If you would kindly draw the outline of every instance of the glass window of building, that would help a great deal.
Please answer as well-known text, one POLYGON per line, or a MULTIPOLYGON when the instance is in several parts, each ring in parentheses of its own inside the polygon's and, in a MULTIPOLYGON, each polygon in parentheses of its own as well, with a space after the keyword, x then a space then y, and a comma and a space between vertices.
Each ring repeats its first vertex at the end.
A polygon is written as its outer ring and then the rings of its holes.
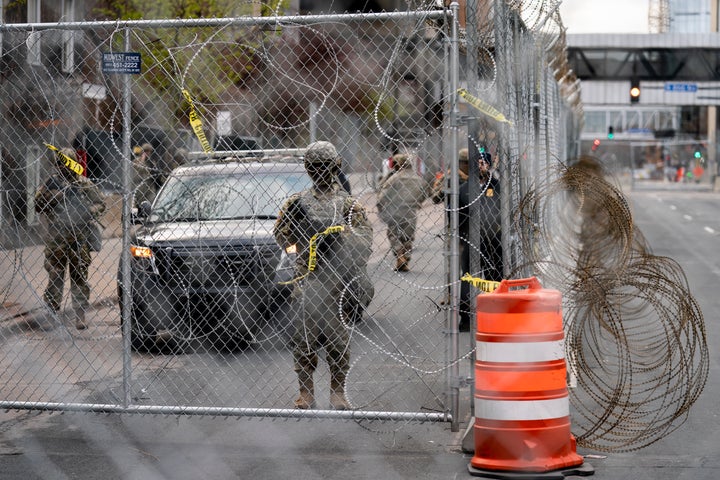
POLYGON ((670 32, 675 33, 706 33, 710 31, 710 0, 669 0, 668 4, 670 17, 670 32))
POLYGON ((626 127, 627 131, 636 131, 641 128, 641 115, 639 111, 628 111, 626 115, 626 127))
POLYGON ((606 115, 606 111, 585 111, 585 120, 584 131, 589 133, 600 134, 606 131, 607 126, 606 115))
POLYGON ((613 110, 608 112, 608 121, 607 126, 614 126, 614 133, 616 134, 625 131, 625 127, 623 119, 623 110, 613 110))

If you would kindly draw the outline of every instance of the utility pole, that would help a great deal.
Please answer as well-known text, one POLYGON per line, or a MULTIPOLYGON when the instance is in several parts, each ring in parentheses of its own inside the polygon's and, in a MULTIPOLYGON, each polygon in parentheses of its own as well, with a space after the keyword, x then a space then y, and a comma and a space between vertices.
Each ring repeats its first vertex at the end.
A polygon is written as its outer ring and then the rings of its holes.
MULTIPOLYGON (((707 173, 710 179, 711 185, 715 190, 717 172, 717 105, 708 106, 707 123, 707 139, 708 137, 707 152, 708 158, 707 173)), ((710 0, 710 7, 711 11, 710 18, 710 32, 718 32, 718 8, 719 0, 710 0)))

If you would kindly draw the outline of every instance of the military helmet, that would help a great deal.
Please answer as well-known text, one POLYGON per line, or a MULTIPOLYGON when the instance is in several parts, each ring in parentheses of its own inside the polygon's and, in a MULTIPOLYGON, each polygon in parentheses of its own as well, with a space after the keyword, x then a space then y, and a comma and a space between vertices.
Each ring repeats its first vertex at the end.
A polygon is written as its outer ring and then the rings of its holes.
POLYGON ((306 148, 304 156, 304 163, 306 167, 311 164, 317 166, 324 165, 333 167, 333 169, 339 169, 341 165, 341 159, 335 147, 332 143, 325 141, 317 141, 312 143, 306 148))
POLYGON ((461 148, 458 153, 458 157, 459 161, 469 162, 469 155, 468 148, 461 148))

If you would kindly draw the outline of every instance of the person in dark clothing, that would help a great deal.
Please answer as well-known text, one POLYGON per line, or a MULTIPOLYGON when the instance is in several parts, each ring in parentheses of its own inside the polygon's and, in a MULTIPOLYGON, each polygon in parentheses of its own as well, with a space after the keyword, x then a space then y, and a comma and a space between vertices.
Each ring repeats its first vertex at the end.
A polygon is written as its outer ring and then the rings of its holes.
MULTIPOLYGON (((467 273, 492 281, 501 281, 503 274, 503 263, 501 229, 501 214, 499 180, 492 175, 490 154, 480 152, 478 160, 478 177, 475 183, 469 178, 460 184, 458 196, 460 249, 460 275, 467 273), (471 272, 471 251, 473 257, 478 258, 479 272, 471 272), (471 236, 478 239, 476 245, 471 242, 471 236), (471 235, 477 231, 476 237, 471 235)), ((469 331, 470 316, 474 314, 474 296, 469 282, 462 282, 461 287, 459 331, 469 331)), ((463 149, 460 154, 460 169, 468 173, 467 149, 463 149)))

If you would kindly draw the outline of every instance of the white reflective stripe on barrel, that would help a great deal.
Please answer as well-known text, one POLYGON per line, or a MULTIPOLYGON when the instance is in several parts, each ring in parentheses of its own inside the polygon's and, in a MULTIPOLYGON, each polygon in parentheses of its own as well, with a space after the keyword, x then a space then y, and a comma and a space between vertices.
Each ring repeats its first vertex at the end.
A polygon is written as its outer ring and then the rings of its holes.
POLYGON ((567 396, 561 398, 542 400, 511 401, 507 400, 491 400, 479 398, 475 398, 475 417, 481 419, 507 421, 539 420, 560 418, 569 416, 569 401, 567 396))
POLYGON ((490 342, 476 341, 476 360, 486 362, 521 362, 519 363, 550 361, 564 359, 564 340, 555 340, 557 341, 533 342, 490 342))

